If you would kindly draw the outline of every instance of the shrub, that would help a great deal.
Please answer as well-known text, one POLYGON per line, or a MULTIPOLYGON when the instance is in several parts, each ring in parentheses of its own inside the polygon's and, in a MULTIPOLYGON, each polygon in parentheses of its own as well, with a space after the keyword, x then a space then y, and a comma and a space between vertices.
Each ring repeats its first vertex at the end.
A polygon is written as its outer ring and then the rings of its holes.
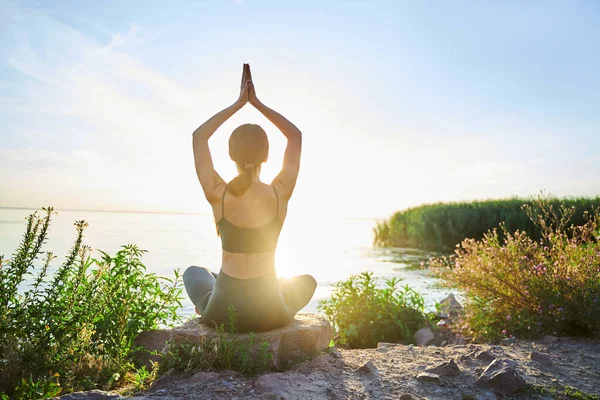
POLYGON ((66 391, 104 387, 115 373, 122 375, 133 368, 130 358, 133 340, 142 331, 174 323, 178 318, 176 311, 180 306, 181 289, 178 270, 173 280, 147 273, 141 259, 144 252, 133 245, 124 246, 113 258, 102 251, 101 259, 90 258, 91 249, 82 243, 84 230, 87 225, 84 221, 76 222, 76 240, 64 262, 51 274, 54 257, 50 252, 45 253, 40 267, 35 265, 43 253, 53 212, 53 208, 45 208, 43 217, 39 217, 37 212, 28 217, 26 230, 20 245, 10 260, 0 258, 0 281, 2 288, 0 292, 0 390, 19 398, 36 398, 57 394, 57 390, 66 391))
POLYGON ((544 334, 565 335, 600 335, 600 214, 598 210, 584 214, 584 223, 580 225, 571 224, 575 208, 564 205, 559 206, 541 196, 532 204, 524 205, 524 211, 542 234, 538 241, 520 231, 511 234, 503 224, 499 230, 488 231, 482 240, 465 239, 452 257, 432 260, 431 264, 448 286, 456 287, 464 293, 468 300, 465 309, 463 331, 478 340, 493 340, 510 335, 533 337, 544 334))
POLYGON ((180 373, 192 373, 198 371, 227 370, 237 371, 248 376, 253 376, 270 370, 272 365, 272 354, 268 343, 252 332, 249 332, 249 339, 246 343, 239 341, 235 333, 235 322, 236 314, 234 309, 229 307, 229 323, 227 329, 223 323, 216 327, 217 333, 217 338, 211 341, 206 341, 199 344, 195 343, 169 343, 167 352, 163 353, 159 362, 159 373, 163 373, 172 369, 180 373))
POLYGON ((365 272, 350 277, 345 281, 336 283, 331 298, 319 301, 318 309, 323 312, 332 323, 339 336, 339 343, 355 348, 376 347, 379 341, 411 343, 413 334, 426 323, 427 319, 423 312, 424 302, 422 296, 407 285, 399 288, 400 279, 396 278, 386 279, 382 288, 378 286, 372 272, 365 272))
MULTIPOLYGON (((374 241, 375 245, 386 247, 410 247, 443 252, 450 252, 466 238, 480 240, 487 231, 499 227, 500 222, 504 224, 504 230, 499 232, 502 240, 504 231, 512 233, 516 231, 523 231, 536 241, 542 238, 542 232, 528 217, 526 213, 522 208, 523 204, 534 205, 534 200, 512 199, 430 204, 412 208, 395 213, 388 221, 379 221, 374 229, 374 241)), ((591 211, 595 207, 600 206, 600 196, 592 199, 582 198, 560 200, 555 198, 545 200, 556 208, 563 204, 569 208, 574 207, 573 224, 580 225, 585 222, 584 214, 591 211)))

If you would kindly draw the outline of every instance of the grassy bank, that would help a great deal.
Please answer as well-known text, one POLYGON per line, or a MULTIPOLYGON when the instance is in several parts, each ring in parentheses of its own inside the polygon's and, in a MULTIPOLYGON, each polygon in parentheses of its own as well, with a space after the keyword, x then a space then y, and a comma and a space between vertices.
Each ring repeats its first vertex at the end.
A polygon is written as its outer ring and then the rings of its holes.
MULTIPOLYGON (((428 250, 446 252, 453 250, 465 238, 480 240, 487 231, 498 227, 502 221, 507 232, 523 231, 534 240, 539 240, 542 235, 541 230, 532 222, 523 209, 523 205, 532 205, 535 201, 531 199, 511 198, 511 199, 429 204, 407 209, 396 213, 386 221, 379 222, 374 229, 374 244, 383 247, 403 247, 420 248, 428 250)), ((586 211, 590 212, 594 206, 600 208, 600 197, 593 198, 573 198, 559 199, 555 198, 545 199, 557 214, 562 206, 575 208, 571 222, 576 225, 581 225, 585 222, 584 215, 586 211)))
POLYGON ((27 225, 21 243, 9 260, 0 255, 0 370, 0 399, 36 399, 56 396, 74 391, 92 389, 109 389, 135 382, 141 383, 150 376, 145 367, 139 368, 133 363, 134 340, 140 332, 172 325, 179 320, 177 311, 181 306, 181 284, 177 270, 173 280, 147 273, 141 259, 144 252, 133 245, 126 245, 113 256, 100 251, 100 259, 91 258, 91 248, 83 244, 83 232, 87 225, 84 220, 75 222, 76 237, 73 246, 62 265, 56 267, 54 254, 44 250, 54 210, 48 207, 40 217, 37 212, 27 217, 27 225))
POLYGON ((468 336, 481 341, 495 340, 513 335, 522 338, 540 337, 544 335, 600 337, 600 209, 585 215, 582 224, 574 221, 574 208, 562 207, 556 212, 553 202, 539 198, 533 205, 524 207, 524 211, 541 234, 538 240, 523 232, 510 233, 502 227, 486 234, 482 240, 465 239, 451 256, 432 260, 430 264, 437 275, 446 286, 458 289, 465 295, 466 301, 460 329, 468 336))

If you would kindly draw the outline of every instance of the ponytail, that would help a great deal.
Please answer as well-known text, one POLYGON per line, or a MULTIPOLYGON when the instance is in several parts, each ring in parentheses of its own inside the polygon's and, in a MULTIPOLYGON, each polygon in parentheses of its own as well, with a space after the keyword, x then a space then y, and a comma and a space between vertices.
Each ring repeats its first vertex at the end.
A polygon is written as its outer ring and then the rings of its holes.
POLYGON ((238 165, 239 175, 227 183, 227 190, 236 196, 241 196, 248 190, 252 183, 255 174, 257 174, 261 164, 266 161, 268 157, 269 145, 266 133, 260 126, 253 124, 244 124, 235 129, 232 133, 229 140, 229 154, 231 159, 238 165))
POLYGON ((256 168, 253 164, 247 163, 242 171, 237 176, 227 183, 227 190, 231 193, 236 196, 240 196, 248 190, 251 185, 253 180, 254 172, 256 168))

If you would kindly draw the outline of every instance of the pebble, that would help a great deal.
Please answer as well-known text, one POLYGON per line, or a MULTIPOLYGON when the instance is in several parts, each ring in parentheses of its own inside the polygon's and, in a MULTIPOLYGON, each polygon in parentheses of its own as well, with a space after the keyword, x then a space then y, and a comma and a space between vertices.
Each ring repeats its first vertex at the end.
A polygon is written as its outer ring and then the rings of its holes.
POLYGON ((433 332, 430 328, 426 327, 424 327, 415 332, 414 337, 416 344, 420 346, 425 346, 429 344, 434 338, 435 336, 433 332))
POLYGON ((400 396, 399 400, 420 400, 420 397, 418 397, 412 394, 408 393, 404 393, 400 396))
POLYGON ((442 383, 439 375, 432 373, 424 372, 420 372, 415 378, 421 382, 429 382, 438 384, 442 383))
POLYGON ((541 339, 541 343, 549 344, 551 343, 555 343, 559 341, 559 338, 556 337, 551 335, 546 335, 541 339))
POLYGON ((522 390, 525 385, 525 381, 517 371, 516 368, 516 362, 508 360, 493 360, 482 373, 476 381, 476 385, 487 387, 505 394, 512 394, 517 393, 522 390))
POLYGON ((435 374, 439 376, 455 376, 459 375, 461 371, 457 364, 452 360, 450 360, 445 363, 443 363, 435 367, 429 368, 424 371, 430 373, 435 374))
POLYGON ((514 337, 510 337, 501 340, 500 343, 503 346, 511 346, 515 343, 516 339, 514 337))
POLYGON ((378 370, 376 366, 374 365, 372 361, 369 361, 355 371, 357 371, 357 372, 370 374, 372 375, 376 375, 378 374, 378 370))
POLYGON ((488 363, 496 359, 496 357, 490 353, 484 350, 481 350, 475 354, 475 359, 476 359, 483 362, 488 363))
POLYGON ((546 354, 541 353, 536 351, 533 351, 535 352, 530 353, 529 357, 531 361, 537 362, 541 364, 549 364, 552 362, 551 361, 550 357, 546 354))

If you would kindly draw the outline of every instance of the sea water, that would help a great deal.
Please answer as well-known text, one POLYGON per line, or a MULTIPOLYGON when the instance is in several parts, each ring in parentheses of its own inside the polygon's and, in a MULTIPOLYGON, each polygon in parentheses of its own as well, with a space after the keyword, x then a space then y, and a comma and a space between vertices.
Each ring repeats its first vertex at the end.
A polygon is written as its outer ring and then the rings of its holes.
MULTIPOLYGON (((444 298, 447 291, 435 287, 435 282, 426 269, 418 268, 419 263, 434 255, 417 250, 396 248, 380 249, 372 247, 374 219, 341 218, 315 219, 303 218, 288 218, 282 231, 276 255, 277 272, 281 276, 311 274, 316 278, 318 285, 314 297, 303 311, 315 312, 319 301, 329 296, 334 283, 364 271, 372 271, 377 278, 399 277, 403 279, 402 285, 407 284, 421 293, 425 297, 426 308, 431 309, 436 302, 444 298)), ((134 244, 147 251, 142 260, 148 271, 164 276, 172 277, 175 269, 179 268, 182 272, 190 265, 204 266, 214 271, 219 271, 221 257, 220 242, 217 236, 213 216, 208 214, 183 214, 60 210, 54 215, 44 251, 52 251, 58 258, 52 263, 53 269, 58 267, 73 244, 76 234, 74 222, 83 219, 89 224, 84 233, 84 243, 92 247, 113 254, 124 244, 134 244)), ((0 254, 9 259, 18 246, 26 226, 25 218, 35 210, 0 208, 0 254)), ((186 296, 180 313, 187 316, 194 312, 194 307, 186 296)))

